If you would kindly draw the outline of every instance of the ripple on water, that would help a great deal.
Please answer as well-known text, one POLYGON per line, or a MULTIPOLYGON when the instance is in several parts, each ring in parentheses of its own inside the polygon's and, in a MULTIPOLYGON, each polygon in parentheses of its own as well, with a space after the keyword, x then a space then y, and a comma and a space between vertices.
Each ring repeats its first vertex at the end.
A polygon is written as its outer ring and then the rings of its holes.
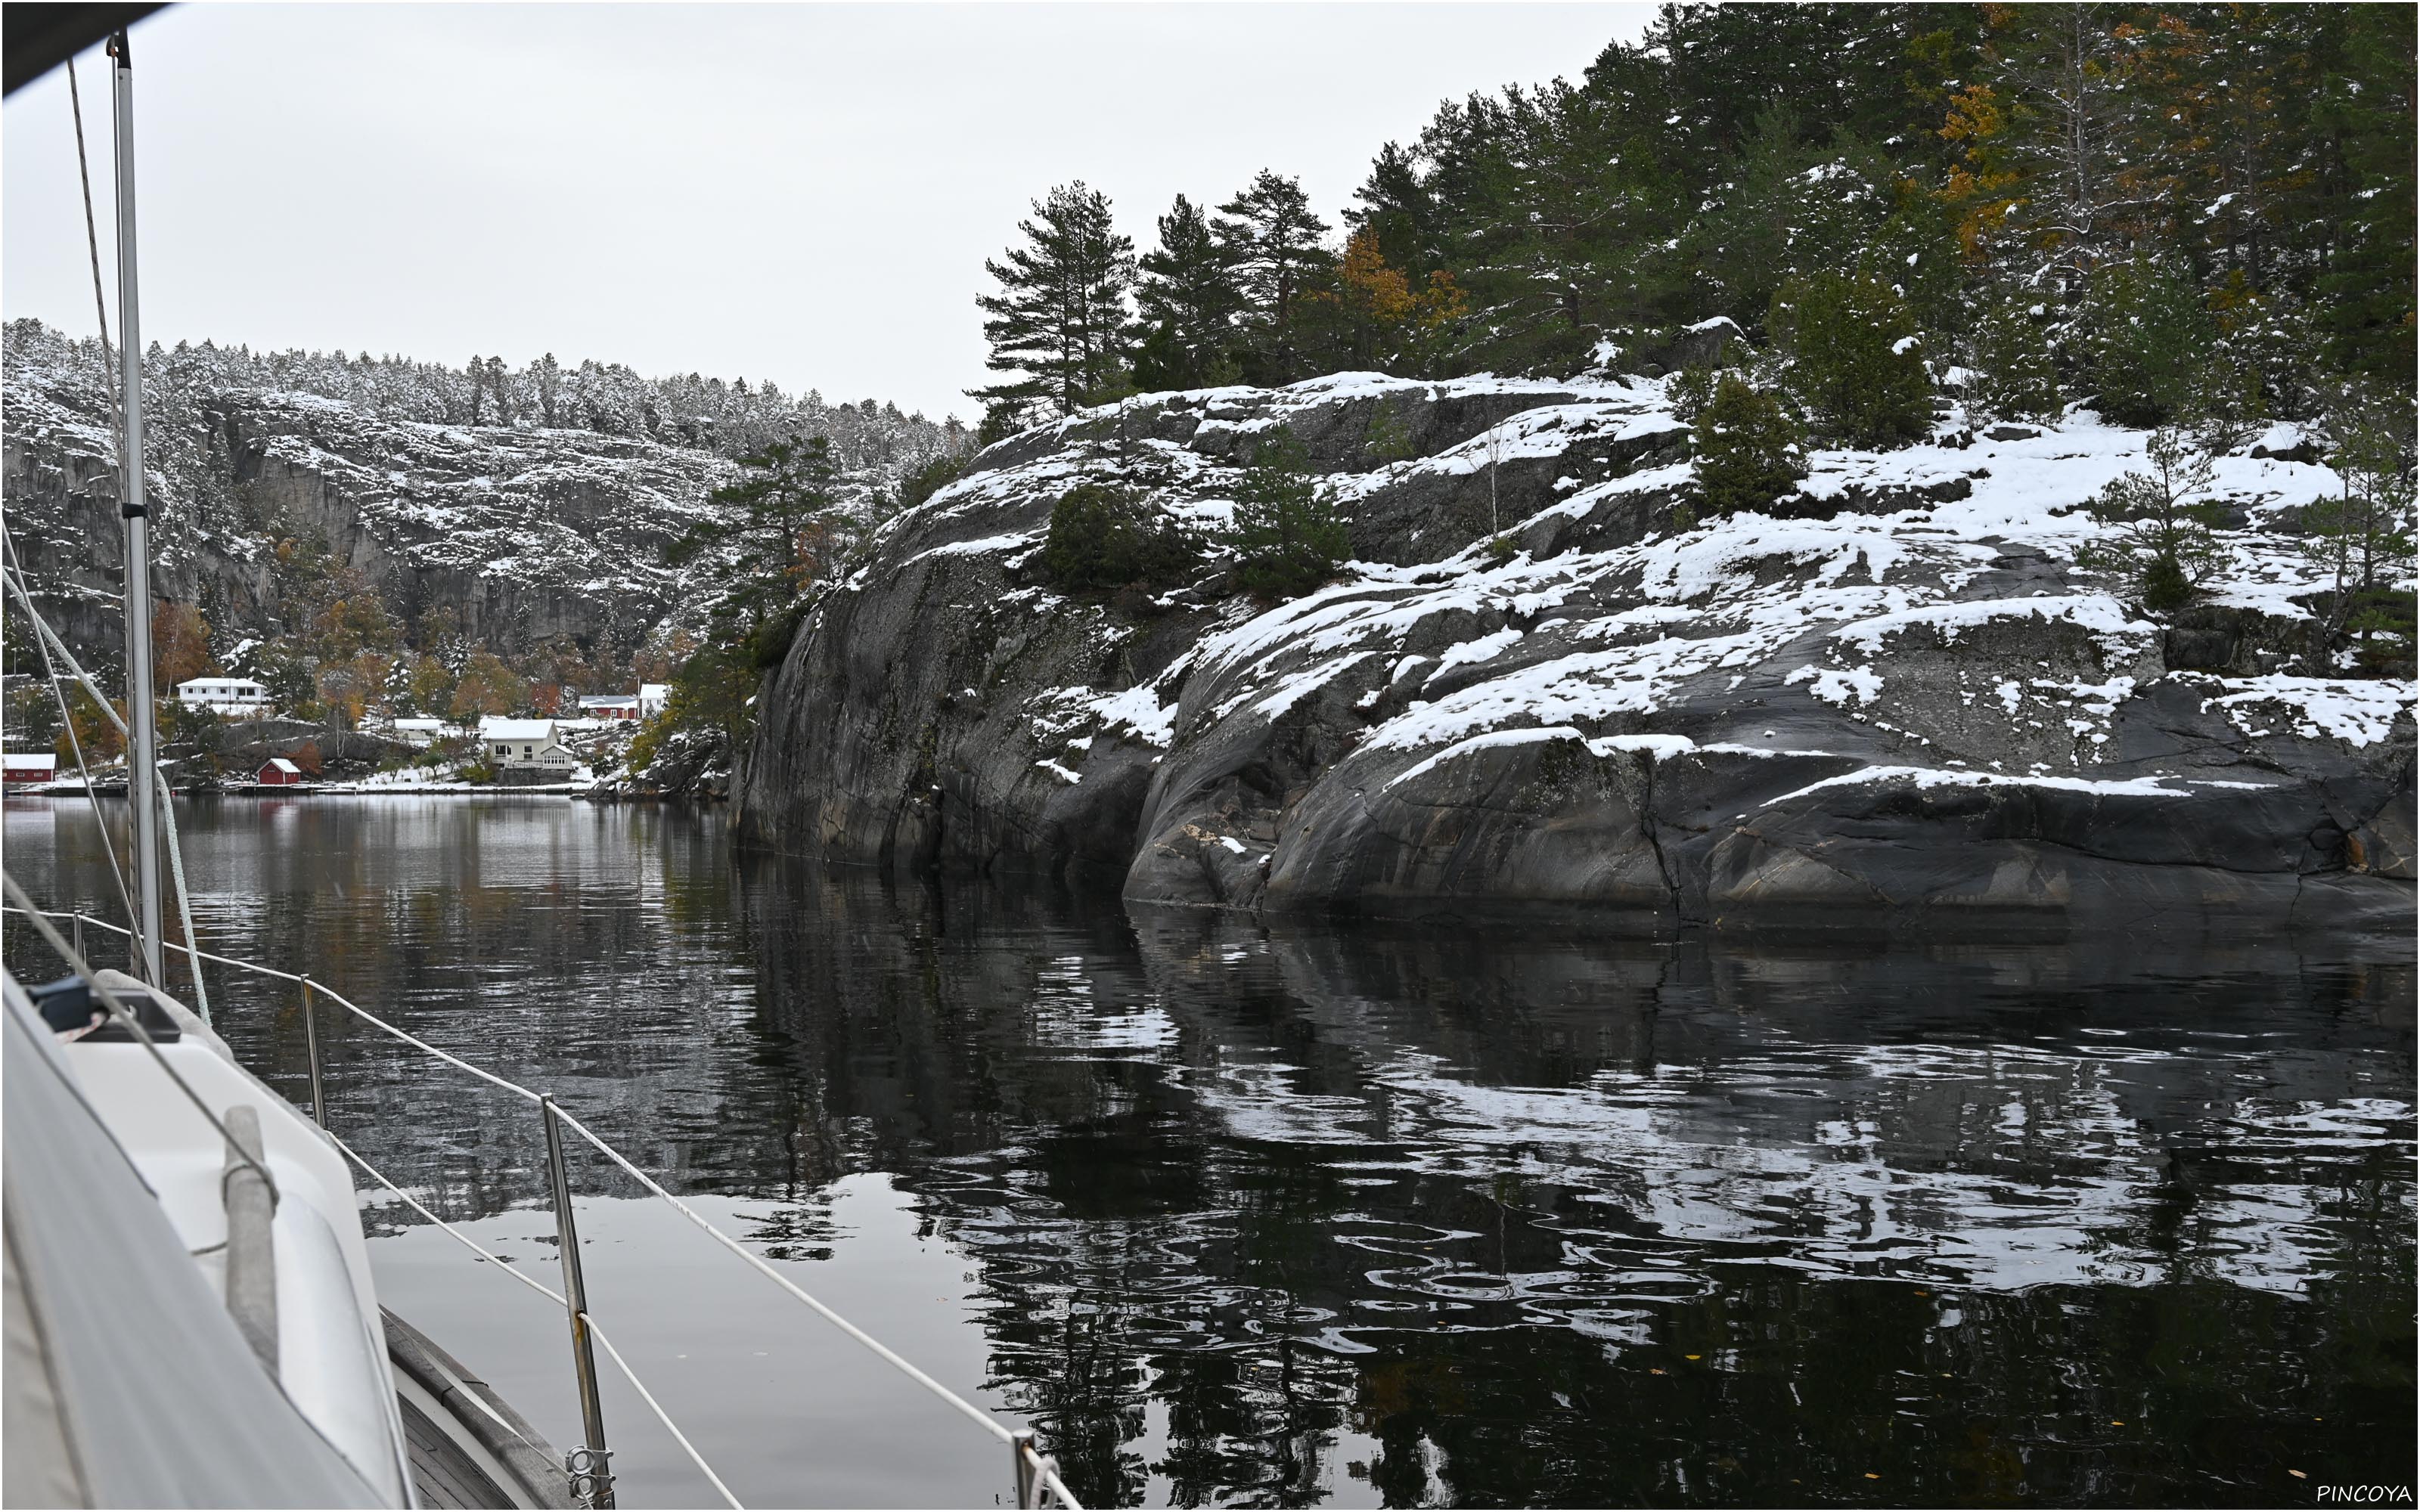
MULTIPOLYGON (((204 936, 233 953, 302 965, 434 1043, 541 1087, 813 1287, 839 1287, 882 1316, 881 1335, 1000 1407, 1033 1416, 1088 1500, 1167 1503, 1792 1503, 1813 1499, 2275 1502, 2281 1464, 2380 1481, 2410 1480, 2413 1061, 2409 953, 2311 959, 2271 943, 1831 949, 1711 940, 1673 946, 1257 929, 1232 920, 1144 918, 1027 888, 907 888, 734 859, 712 817, 555 803, 265 805, 230 800, 187 811, 204 936)), ((579 1171, 593 1277, 608 1277, 684 1423, 722 1424, 714 1451, 749 1496, 956 1502, 997 1493, 986 1447, 957 1465, 950 1429, 856 1399, 826 1336, 774 1324, 746 1274, 595 1164, 579 1171)), ((525 1107, 339 1027, 329 1049, 335 1121, 398 1180, 542 1273, 553 1264, 536 1129, 525 1107)), ((382 1284, 493 1380, 560 1350, 560 1316, 498 1322, 473 1262, 379 1206, 382 1284)), ((11 801, 6 837, 12 875, 101 911, 111 885, 88 820, 11 801)), ((289 1094, 303 1084, 300 1018, 275 993, 213 980, 228 1039, 289 1094)), ((675 1451, 632 1434, 618 1461, 670 1501, 695 1493, 675 1451)), ((556 1381, 528 1379, 540 1426, 568 1438, 556 1381)))

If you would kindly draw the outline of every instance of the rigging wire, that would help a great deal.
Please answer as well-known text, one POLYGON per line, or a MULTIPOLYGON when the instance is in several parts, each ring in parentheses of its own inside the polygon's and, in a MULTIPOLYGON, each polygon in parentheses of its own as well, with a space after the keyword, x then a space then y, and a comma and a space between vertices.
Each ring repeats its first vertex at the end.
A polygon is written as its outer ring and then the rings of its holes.
POLYGON ((115 365, 108 329, 102 276, 98 255, 98 243, 74 59, 70 55, 67 64, 84 213, 94 291, 103 372, 103 387, 108 395, 112 434, 116 449, 118 496, 122 501, 126 497, 123 460, 126 452, 122 399, 110 377, 115 365))
MULTIPOLYGON (((98 255, 97 227, 93 212, 87 161, 74 59, 70 56, 67 63, 83 204, 86 226, 101 344, 105 367, 110 363, 111 356, 102 278, 98 255)), ((116 410, 116 395, 112 393, 113 414, 116 410)))
MULTIPOLYGON (((37 629, 37 639, 52 680, 54 696, 68 725, 72 748, 76 749, 87 798, 99 815, 99 801, 73 734, 72 722, 57 691, 55 669, 50 665, 53 645, 122 737, 130 734, 125 721, 106 701, 58 636, 34 608, 10 541, 6 549, 13 566, 7 573, 8 585, 37 629)), ((158 794, 180 923, 184 934, 189 976, 194 989, 196 1012, 207 1025, 211 1022, 207 985, 201 974, 191 909, 171 796, 163 783, 158 794)), ((104 839, 122 902, 127 905, 130 921, 135 918, 130 893, 104 825, 104 839)))
POLYGON ((273 1202, 281 1196, 279 1183, 265 1165, 238 1144, 220 1117, 163 1055, 158 1043, 115 991, 98 980, 98 974, 73 947, 62 937, 11 875, 0 871, 0 886, 48 945, 123 1024, 225 1142, 227 1153, 256 1172, 270 1189, 273 1202))
MULTIPOLYGON (((97 221, 94 212, 78 79, 72 55, 68 60, 71 112, 100 345, 116 452, 116 493, 121 502, 131 496, 125 465, 130 449, 124 406, 116 386, 106 379, 115 365, 108 328, 104 285, 98 253, 97 221)), ((181 930, 188 947, 187 963, 198 1016, 208 1025, 212 1017, 199 959, 192 948, 197 945, 171 794, 163 783, 155 785, 181 930)), ((118 888, 132 919, 132 895, 120 872, 118 888)), ((139 354, 129 354, 136 359, 134 381, 143 382, 139 354)), ((87 797, 98 807, 87 772, 85 778, 87 797)), ((114 842, 110 852, 114 872, 117 868, 114 842)), ((148 614, 152 606, 143 605, 139 610, 148 614)), ((20 598, 31 601, 20 587, 20 598)), ((135 786, 130 779, 130 798, 135 786)))
MULTIPOLYGON (((7 583, 26 617, 32 621, 51 676, 54 698, 59 703, 85 781, 86 796, 99 819, 99 801, 56 685, 56 670, 51 666, 52 646, 122 736, 130 734, 126 724, 34 605, 13 547, 13 539, 0 532, 0 549, 5 549, 7 583)), ((202 977, 181 855, 180 841, 175 826, 172 801, 163 783, 159 795, 180 923, 185 935, 188 971, 194 987, 195 1010, 206 1025, 211 1022, 207 987, 202 977)), ((136 918, 130 891, 104 823, 104 841, 122 903, 126 905, 130 921, 136 918)))
POLYGON ((130 734, 127 724, 104 693, 81 666, 63 641, 33 607, 29 592, 24 584, 22 573, 11 568, 2 572, 24 612, 33 619, 37 629, 46 637, 72 675, 81 684, 103 715, 122 737, 130 734))
MULTIPOLYGON (((35 640, 44 666, 46 685, 60 716, 84 787, 85 795, 101 834, 102 843, 118 896, 130 920, 135 919, 130 888, 118 858, 116 841, 103 816, 80 739, 76 733, 73 719, 59 686, 59 676, 39 617, 31 609, 29 601, 12 573, 8 579, 8 586, 17 594, 26 614, 33 618, 37 628, 35 640)), ((13 544, 0 532, 0 548, 5 548, 8 559, 14 560, 13 544)))
POLYGON ((194 1009, 204 1025, 210 1025, 212 1017, 199 958, 191 948, 194 940, 194 923, 173 804, 174 795, 165 781, 153 785, 163 827, 164 847, 167 853, 181 929, 187 946, 186 964, 195 997, 194 1009))

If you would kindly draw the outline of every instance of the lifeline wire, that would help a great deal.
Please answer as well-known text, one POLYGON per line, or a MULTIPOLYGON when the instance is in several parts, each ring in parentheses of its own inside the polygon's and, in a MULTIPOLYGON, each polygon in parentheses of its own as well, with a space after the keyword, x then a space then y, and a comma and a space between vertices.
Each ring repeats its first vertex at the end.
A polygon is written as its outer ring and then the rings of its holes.
POLYGON ((970 1403, 839 1315, 693 1211, 573 1117, 558 1108, 557 1117, 657 1196, 669 1203, 694 1225, 885 1361, 1005 1443, 1015 1437, 987 1412, 970 1403))
POLYGON ((137 1039, 158 1065, 225 1142, 227 1149, 261 1177, 275 1202, 279 1195, 278 1183, 266 1166, 237 1143, 220 1118, 166 1058, 151 1036, 114 991, 98 981, 96 973, 38 910, 14 878, 0 872, 0 884, 45 941, 137 1039))
POLYGON ((641 1397, 730 1506, 737 1509, 743 1505, 646 1389, 636 1373, 623 1358, 592 1315, 582 1311, 581 1317, 592 1334, 622 1370, 641 1397))
MULTIPOLYGON (((876 1339, 784 1276, 679 1199, 572 1115, 557 1107, 555 1116, 653 1195, 666 1201, 692 1224, 861 1345, 1004 1443, 1015 1442, 1015 1435, 982 1409, 972 1404, 876 1339)), ((537 1093, 428 1044, 374 1016, 324 984, 313 981, 313 988, 376 1027, 487 1082, 536 1103, 544 1101, 537 1093)), ((1041 1483, 1071 1509, 1081 1506, 1048 1460, 1033 1453, 1041 1483)), ((302 981, 300 977, 240 961, 197 951, 209 960, 287 980, 302 981)), ((433 1222, 442 1223, 353 1154, 352 1159, 433 1222)), ((18 900, 16 910, 42 919, 12 880, 8 888, 18 900)), ((530 1277, 514 1273, 517 1278, 561 1303, 562 1298, 530 1277)), ((649 1396, 648 1403, 678 1439, 682 1437, 649 1396)), ((637 1379, 608 1343, 608 1349, 636 1387, 637 1379)), ((484 1256, 488 1254, 458 1232, 455 1237, 484 1256)), ((713 1473, 690 1447, 691 1456, 712 1479, 713 1473)), ((42 923, 47 937, 57 938, 42 923)))
POLYGON ((443 1220, 379 1171, 343 1141, 322 1126, 321 1133, 340 1150, 369 1175, 437 1227, 514 1279, 534 1289, 559 1306, 568 1305, 563 1296, 481 1246, 458 1228, 443 1220))

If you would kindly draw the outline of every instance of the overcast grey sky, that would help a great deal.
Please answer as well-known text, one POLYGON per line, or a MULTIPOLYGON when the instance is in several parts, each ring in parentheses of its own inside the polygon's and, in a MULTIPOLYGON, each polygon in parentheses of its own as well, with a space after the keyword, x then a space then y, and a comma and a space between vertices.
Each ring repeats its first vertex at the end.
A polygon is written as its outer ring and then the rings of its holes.
MULTIPOLYGON (((1078 177, 1107 192, 1140 250, 1173 193, 1221 202, 1264 165, 1297 176, 1332 225, 1383 141, 1414 138, 1442 98, 1581 73, 1607 40, 1638 35, 1650 7, 1603 4, 591 6, 217 4, 178 6, 136 28, 138 177, 147 337, 404 352, 459 364, 473 353, 623 361, 648 374, 694 370, 974 418, 960 391, 985 379, 975 295, 1031 198, 1078 177)), ((0 189, 0 307, 87 334, 94 317, 63 69, 7 100, 0 189)), ((108 234, 108 73, 97 49, 78 63, 104 237, 108 234)))

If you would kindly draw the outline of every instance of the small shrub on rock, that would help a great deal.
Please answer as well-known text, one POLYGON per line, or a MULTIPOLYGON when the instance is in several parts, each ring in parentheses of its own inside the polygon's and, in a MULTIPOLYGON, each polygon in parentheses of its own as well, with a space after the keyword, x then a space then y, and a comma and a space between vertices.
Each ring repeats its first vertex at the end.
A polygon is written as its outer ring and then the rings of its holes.
POLYGON ((2014 295, 1995 303, 1976 325, 1971 336, 1971 364, 1978 374, 1966 391, 1970 412, 1978 421, 2046 423, 2057 419, 2062 408, 2056 365, 2040 304, 2014 295))
POLYGON ((941 488, 964 474, 972 458, 970 455, 954 455, 945 453, 934 456, 904 474, 897 482, 888 501, 887 514, 895 514, 919 506, 941 488))
POLYGON ((1397 405, 1381 399, 1374 407, 1364 442, 1365 449, 1373 459, 1383 464, 1406 460, 1418 455, 1418 448, 1407 424, 1397 405))
POLYGON ((1182 581, 1196 561, 1195 548, 1174 522, 1126 490, 1097 482, 1086 482, 1068 490, 1053 507, 1042 561, 1056 584, 1069 590, 1115 590, 1134 584, 1166 584, 1182 581))
POLYGON ((1808 471, 1801 450, 1803 430, 1776 394, 1756 389, 1736 374, 1725 374, 1717 380, 1696 423, 1693 437, 1701 501, 1706 514, 1724 515, 1763 508, 1792 489, 1808 471))
POLYGON ((2219 353, 2216 328, 2196 288, 2185 276, 2164 264, 2139 259, 2107 264, 2093 273, 2080 319, 2085 365, 2102 417, 2114 424, 2140 429, 2162 425, 2192 411, 2219 353))
POLYGON ((1702 416, 1712 400, 1716 379, 1716 371, 1712 365, 1692 365, 1683 368, 1669 382, 1668 393, 1674 414, 1684 423, 1695 425, 1702 416))
POLYGON ((1329 491, 1320 486, 1309 469, 1306 451, 1289 430, 1281 429, 1260 446, 1236 490, 1236 512, 1228 541, 1238 553, 1237 580, 1249 592, 1275 597, 1295 597, 1326 582, 1351 552, 1347 532, 1329 491))
POLYGON ((2207 490, 2214 472, 2213 456, 2180 431, 2164 427, 2147 441, 2148 471, 2126 474, 2112 482, 2087 504, 2094 517, 2114 528, 2114 538, 2088 545, 2077 559, 2083 565, 2118 573, 2147 610, 2164 613, 2183 607, 2200 594, 2205 581, 2218 564, 2220 552, 2211 529, 2222 521, 2217 504, 2192 497, 2207 490))
POLYGON ((2373 675, 2397 675, 2412 661, 2416 612, 2412 593, 2404 585, 2414 550, 2413 517, 2415 484, 2406 460, 2412 455, 2410 410, 2390 398, 2349 394, 2330 421, 2336 439, 2329 460, 2342 480, 2341 496, 2316 500, 2303 511, 2305 550, 2330 583, 2310 630, 2308 669, 2314 676, 2333 675, 2338 642, 2350 634, 2355 667, 2373 675))
POLYGON ((1790 384, 1824 427, 1854 446, 1886 449, 1926 437, 1931 426, 1931 387, 1913 311, 1894 288, 1873 278, 1838 273, 1824 273, 1791 280, 1776 297, 1770 324, 1791 351, 1790 384))

